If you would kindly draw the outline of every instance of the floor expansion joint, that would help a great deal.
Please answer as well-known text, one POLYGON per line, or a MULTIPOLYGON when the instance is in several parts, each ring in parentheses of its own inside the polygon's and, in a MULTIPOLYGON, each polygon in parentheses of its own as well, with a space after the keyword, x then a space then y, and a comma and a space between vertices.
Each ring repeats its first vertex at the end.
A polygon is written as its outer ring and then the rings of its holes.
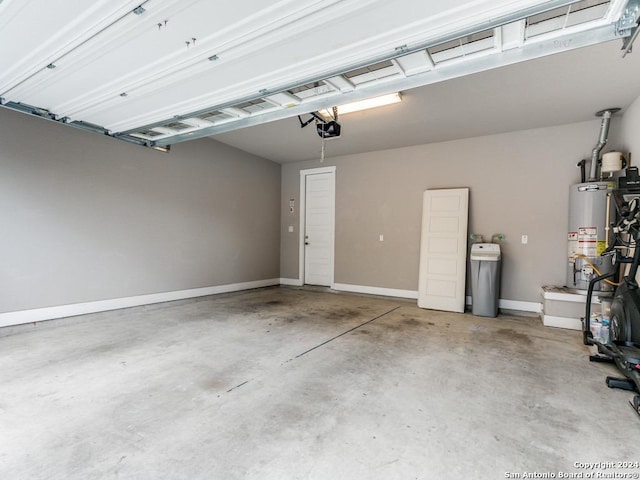
POLYGON ((325 345, 345 335, 366 325, 387 315, 402 307, 398 306, 384 313, 364 322, 333 337, 311 348, 300 354, 295 357, 296 359, 301 357, 312 351, 325 345))

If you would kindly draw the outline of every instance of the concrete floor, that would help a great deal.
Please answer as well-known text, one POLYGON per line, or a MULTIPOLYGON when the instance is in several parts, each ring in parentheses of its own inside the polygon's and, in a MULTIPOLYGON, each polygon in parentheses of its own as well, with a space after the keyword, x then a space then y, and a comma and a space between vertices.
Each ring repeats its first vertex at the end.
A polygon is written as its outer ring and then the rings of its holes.
POLYGON ((434 479, 499 479, 512 472, 588 472, 573 462, 639 461, 640 420, 628 404, 631 393, 607 389, 603 378, 615 372, 613 366, 589 363, 579 333, 543 327, 538 318, 506 316, 490 319, 418 309, 412 301, 278 287, 116 311, 0 330, 0 479, 434 479))

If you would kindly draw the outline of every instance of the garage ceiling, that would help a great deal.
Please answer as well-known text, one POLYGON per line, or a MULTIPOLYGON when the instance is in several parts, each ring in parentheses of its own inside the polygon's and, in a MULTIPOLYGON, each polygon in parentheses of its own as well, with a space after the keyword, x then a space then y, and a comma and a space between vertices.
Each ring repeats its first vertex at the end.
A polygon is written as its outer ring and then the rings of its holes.
MULTIPOLYGON (((624 109, 640 96, 640 51, 629 55, 623 59, 620 54, 620 39, 609 42, 469 75, 402 92, 401 103, 340 116, 342 137, 325 141, 324 152, 326 158, 522 130, 594 120, 593 143, 597 141, 598 129, 596 112, 609 107, 620 107, 624 109)), ((302 129, 296 117, 214 135, 214 139, 248 152, 281 163, 321 159, 322 141, 312 126, 302 129)), ((617 131, 615 117, 611 132, 613 141, 617 131)), ((584 145, 588 153, 594 145, 584 145)))
POLYGON ((152 147, 161 147, 188 140, 280 120, 331 106, 394 91, 405 91, 455 78, 630 36, 638 25, 638 0, 546 0, 516 0, 497 2, 490 0, 434 0, 427 2, 412 0, 283 0, 274 3, 245 0, 234 2, 213 2, 205 0, 98 0, 91 2, 80 0, 0 0, 0 101, 5 107, 152 147))

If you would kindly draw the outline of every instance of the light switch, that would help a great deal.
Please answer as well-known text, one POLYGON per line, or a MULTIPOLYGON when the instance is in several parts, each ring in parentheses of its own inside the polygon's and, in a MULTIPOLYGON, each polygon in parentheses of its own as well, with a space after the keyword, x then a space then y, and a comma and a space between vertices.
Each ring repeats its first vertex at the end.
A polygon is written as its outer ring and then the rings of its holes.
POLYGON ((289 227, 288 225, 288 231, 289 233, 293 233, 294 231, 294 226, 290 225, 289 227))
POLYGON ((521 239, 521 243, 523 244, 527 244, 528 242, 528 235, 522 235, 521 239))
POLYGON ((379 241, 382 242, 384 241, 384 236, 385 235, 381 234, 379 236, 379 241))

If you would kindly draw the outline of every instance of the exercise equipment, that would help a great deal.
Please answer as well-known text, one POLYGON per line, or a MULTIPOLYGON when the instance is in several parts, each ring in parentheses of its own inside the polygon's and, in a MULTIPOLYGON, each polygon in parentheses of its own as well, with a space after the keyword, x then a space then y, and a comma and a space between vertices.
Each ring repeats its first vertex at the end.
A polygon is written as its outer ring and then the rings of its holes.
POLYGON ((590 355, 590 361, 613 363, 625 378, 607 376, 606 381, 607 387, 623 389, 637 393, 629 403, 635 411, 640 416, 640 288, 636 279, 640 263, 640 188, 634 185, 626 186, 613 190, 612 194, 614 199, 619 219, 613 228, 614 239, 605 253, 614 252, 616 268, 612 271, 600 274, 589 282, 587 293, 586 310, 583 325, 583 341, 585 345, 593 345, 597 347, 598 355, 590 355), (628 269, 621 282, 616 287, 611 304, 609 331, 608 337, 594 337, 591 328, 591 306, 593 294, 599 282, 615 283, 614 281, 627 266, 628 269))

